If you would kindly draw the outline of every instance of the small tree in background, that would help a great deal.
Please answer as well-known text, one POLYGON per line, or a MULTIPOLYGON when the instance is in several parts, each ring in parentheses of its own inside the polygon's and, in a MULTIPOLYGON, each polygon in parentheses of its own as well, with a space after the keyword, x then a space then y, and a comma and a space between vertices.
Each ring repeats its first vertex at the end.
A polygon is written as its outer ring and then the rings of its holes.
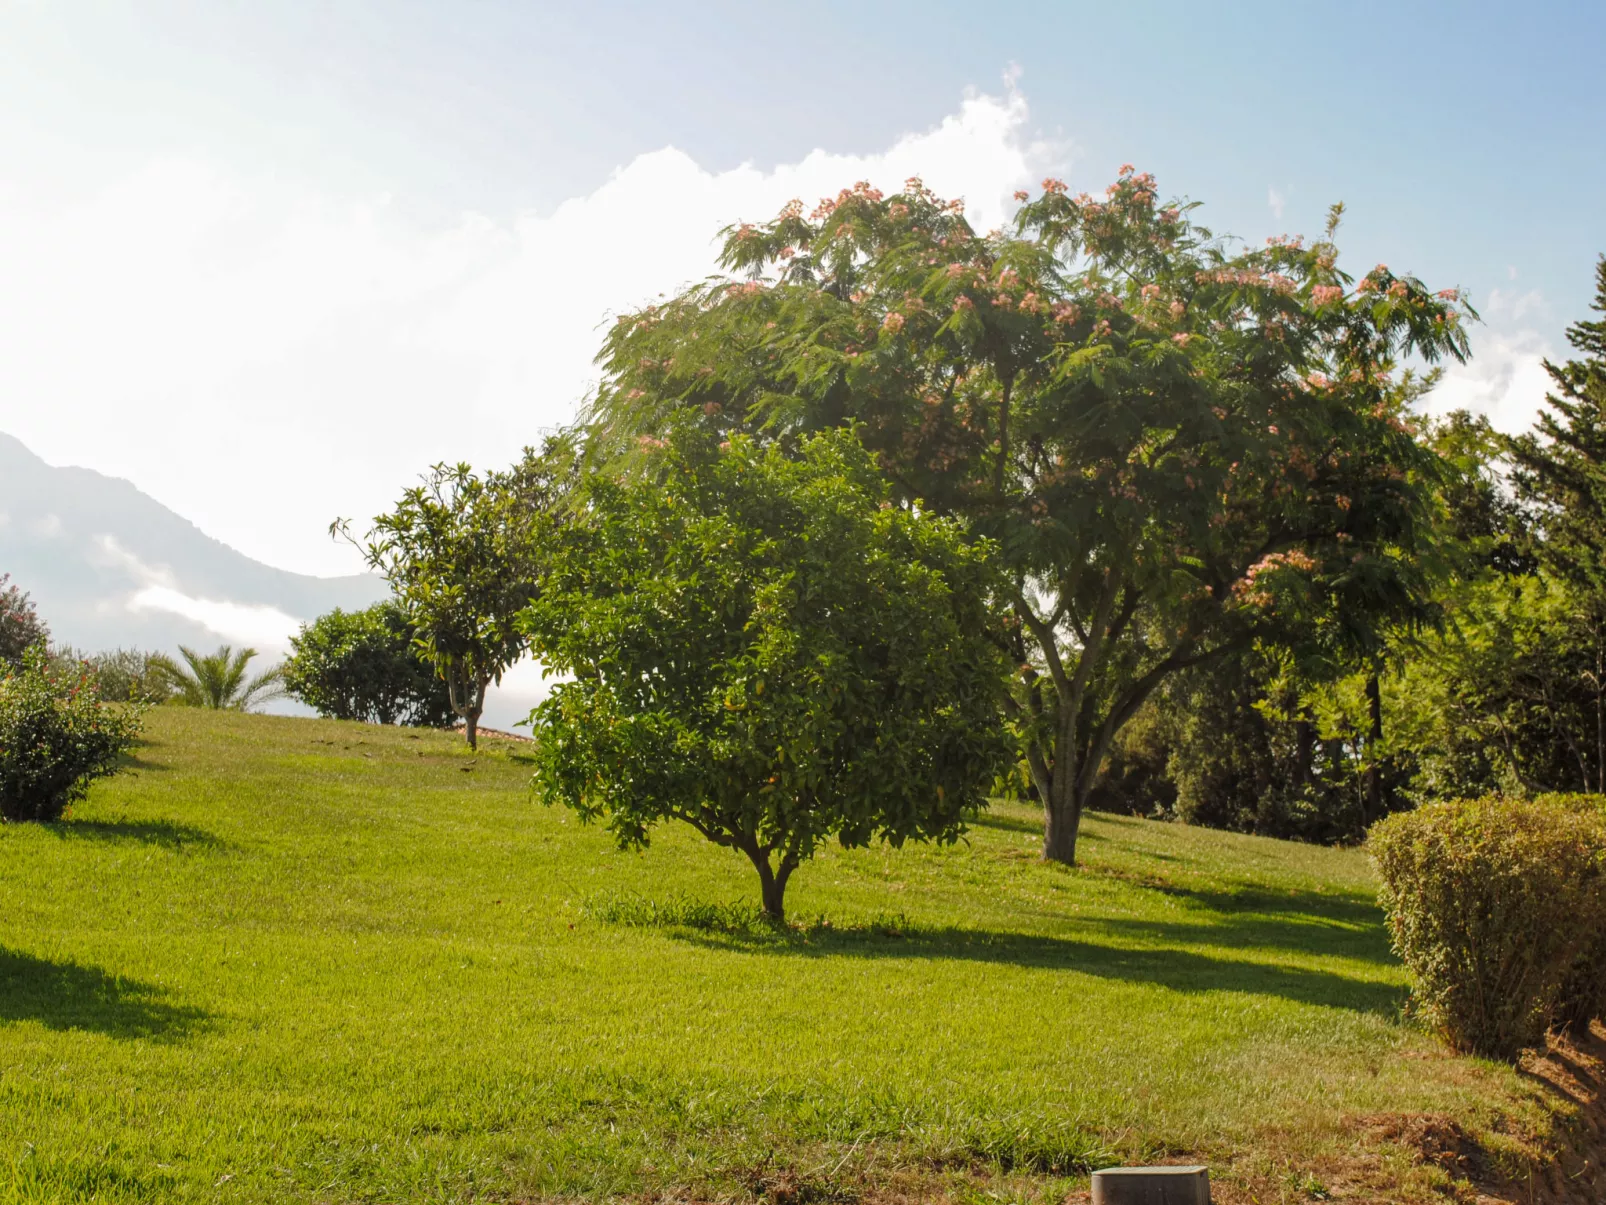
POLYGON ((49 629, 39 616, 27 593, 10 581, 9 574, 0 574, 0 664, 20 664, 26 649, 47 644, 49 639, 49 629))
POLYGON ((738 436, 720 449, 708 436, 681 429, 670 446, 652 448, 651 475, 588 483, 574 525, 552 551, 544 590, 520 618, 545 665, 574 675, 536 709, 538 784, 546 796, 606 822, 622 847, 645 846, 652 826, 673 818, 747 857, 759 875, 764 912, 779 922, 790 874, 829 837, 848 847, 913 839, 953 841, 1008 758, 999 707, 1005 672, 988 598, 1000 584, 987 562, 988 548, 967 545, 956 524, 891 506, 888 487, 851 430, 820 434, 801 443, 795 460, 738 436))
POLYGON ((229 646, 222 646, 213 654, 201 654, 185 646, 179 646, 183 665, 163 655, 153 658, 152 663, 171 688, 171 701, 177 704, 211 709, 245 711, 258 704, 282 695, 281 670, 276 667, 254 677, 247 677, 247 666, 259 654, 252 648, 234 650, 229 646))
POLYGON ((397 602, 388 600, 359 611, 335 610, 304 626, 292 640, 293 654, 284 662, 283 677, 289 693, 328 717, 385 724, 439 727, 452 723, 454 711, 446 683, 436 674, 415 643, 415 631, 397 602))
POLYGON ((101 701, 94 672, 86 665, 64 672, 40 644, 33 644, 0 678, 0 815, 7 821, 50 821, 59 820, 69 805, 84 796, 93 780, 115 773, 121 758, 133 744, 139 731, 141 708, 108 706, 101 701))
MULTIPOLYGON (((406 491, 394 511, 377 517, 366 541, 355 541, 371 567, 387 579, 414 632, 416 645, 446 683, 452 710, 464 720, 467 743, 474 749, 487 689, 523 655, 527 641, 514 619, 539 590, 539 548, 572 477, 573 459, 565 442, 555 439, 539 454, 527 450, 524 460, 510 472, 479 477, 467 464, 437 464, 419 485, 406 491)), ((332 533, 350 536, 346 521, 334 523, 332 533)))

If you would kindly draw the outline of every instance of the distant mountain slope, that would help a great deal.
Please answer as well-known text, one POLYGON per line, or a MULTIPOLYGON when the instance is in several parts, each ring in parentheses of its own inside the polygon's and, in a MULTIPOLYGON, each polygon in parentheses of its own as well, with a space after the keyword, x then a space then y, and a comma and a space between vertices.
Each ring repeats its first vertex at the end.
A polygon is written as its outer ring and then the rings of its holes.
POLYGON ((14 438, 0 433, 0 569, 31 594, 55 641, 90 651, 120 646, 171 650, 179 643, 212 647, 224 642, 255 644, 265 653, 281 647, 296 623, 337 607, 362 607, 385 596, 388 588, 380 578, 364 575, 325 579, 287 572, 259 563, 209 536, 126 481, 85 469, 49 466, 14 438))

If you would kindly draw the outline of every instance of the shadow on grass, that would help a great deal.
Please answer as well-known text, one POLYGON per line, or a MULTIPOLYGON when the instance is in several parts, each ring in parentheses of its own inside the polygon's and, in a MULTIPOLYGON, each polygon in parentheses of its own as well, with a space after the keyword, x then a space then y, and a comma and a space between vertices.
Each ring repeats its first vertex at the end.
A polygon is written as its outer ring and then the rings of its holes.
MULTIPOLYGON (((1405 996, 1404 989, 1310 968, 1239 960, 1182 948, 1129 948, 1069 938, 976 929, 946 928, 913 928, 893 936, 880 927, 837 931, 822 928, 781 933, 709 933, 673 928, 666 935, 704 948, 805 958, 929 959, 1004 964, 1020 967, 1071 971, 1107 979, 1150 984, 1185 993, 1228 991, 1280 997, 1294 1002, 1390 1016, 1397 1015, 1405 996)), ((1176 940, 1223 944, 1213 932, 1207 935, 1194 926, 1179 926, 1170 934, 1156 924, 1154 936, 1176 940)))
POLYGON ((119 1038, 180 1039, 208 1018, 202 1010, 169 1003, 160 989, 92 967, 70 962, 56 962, 0 947, 0 1022, 32 1020, 56 1030, 84 1030, 119 1038))
POLYGON ((174 850, 192 847, 207 850, 225 849, 227 844, 206 830, 190 825, 167 821, 81 820, 69 819, 41 825, 60 839, 119 843, 124 842, 154 845, 174 850))

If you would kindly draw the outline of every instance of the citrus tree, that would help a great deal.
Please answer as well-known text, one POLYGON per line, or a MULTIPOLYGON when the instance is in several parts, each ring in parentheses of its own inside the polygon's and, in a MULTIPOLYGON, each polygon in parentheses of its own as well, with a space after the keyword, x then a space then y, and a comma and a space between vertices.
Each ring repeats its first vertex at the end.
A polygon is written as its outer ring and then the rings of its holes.
MULTIPOLYGON (((389 581, 422 656, 446 683, 451 710, 464 721, 467 744, 475 749, 487 691, 524 653, 526 642, 514 619, 536 592, 538 575, 531 553, 535 530, 555 494, 554 475, 541 455, 530 453, 520 465, 506 473, 479 475, 468 464, 436 464, 419 485, 406 490, 394 510, 376 517, 365 541, 358 544, 370 566, 389 581)), ((347 523, 338 520, 331 532, 347 534, 347 523)))
POLYGON ((1073 862, 1080 817, 1115 735, 1168 676, 1275 635, 1279 623, 1320 616, 1329 637, 1367 645, 1377 616, 1399 625, 1428 601, 1414 553, 1438 469, 1397 402, 1400 358, 1465 357, 1464 302, 1380 264, 1357 279, 1339 268, 1334 217, 1320 241, 1280 238, 1253 249, 1215 237, 1193 222, 1192 205, 1160 203, 1153 178, 1125 167, 1104 197, 1074 196, 1056 179, 1022 202, 1012 232, 976 233, 959 203, 938 198, 915 179, 890 196, 862 183, 808 212, 795 201, 769 222, 726 230, 722 276, 616 322, 600 356, 605 375, 586 417, 599 455, 626 459, 683 411, 714 432, 744 432, 786 448, 812 430, 854 423, 905 507, 957 517, 1000 549, 1015 626, 1005 639, 1017 669, 1010 705, 1026 763, 1045 809, 1044 857, 1073 862))
POLYGON ((622 847, 645 845, 655 824, 676 819, 749 858, 760 879, 763 909, 775 920, 784 918, 784 893, 793 871, 829 838, 848 847, 913 839, 954 840, 1002 766, 1009 746, 999 721, 1000 653, 988 636, 999 624, 987 601, 996 591, 986 547, 965 542, 956 523, 891 506, 887 485, 851 430, 822 433, 799 443, 795 460, 740 435, 725 443, 683 425, 664 441, 649 440, 647 471, 620 479, 593 475, 576 504, 577 518, 549 552, 543 589, 520 620, 545 666, 569 675, 534 712, 538 786, 588 818, 604 818, 622 847))

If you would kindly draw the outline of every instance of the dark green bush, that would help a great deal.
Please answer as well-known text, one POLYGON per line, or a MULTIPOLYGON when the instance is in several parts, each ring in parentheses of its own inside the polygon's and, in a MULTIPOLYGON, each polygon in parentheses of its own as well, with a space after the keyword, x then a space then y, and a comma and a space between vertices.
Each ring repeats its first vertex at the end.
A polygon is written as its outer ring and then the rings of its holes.
POLYGON ((53 821, 59 819, 70 804, 83 797, 92 780, 115 773, 121 756, 132 746, 139 729, 141 709, 137 706, 113 706, 102 702, 94 672, 85 665, 66 672, 54 664, 42 646, 26 650, 20 664, 9 668, 0 682, 0 815, 7 821, 53 821))
POLYGON ((1606 831, 1600 813, 1549 801, 1491 797, 1440 803, 1383 820, 1370 831, 1369 848, 1384 881, 1381 894, 1395 948, 1412 973, 1414 1003, 1421 1016, 1456 1049, 1507 1059, 1540 1040, 1567 1002, 1563 992, 1589 989, 1571 982, 1580 959, 1596 945, 1606 924, 1606 884, 1602 876, 1606 831))
POLYGON ((376 723, 437 727, 449 726, 455 719, 447 684, 421 655, 415 641, 416 632, 395 600, 387 600, 360 611, 347 612, 337 609, 304 626, 292 640, 293 654, 284 662, 283 675, 287 691, 325 716, 376 723))

